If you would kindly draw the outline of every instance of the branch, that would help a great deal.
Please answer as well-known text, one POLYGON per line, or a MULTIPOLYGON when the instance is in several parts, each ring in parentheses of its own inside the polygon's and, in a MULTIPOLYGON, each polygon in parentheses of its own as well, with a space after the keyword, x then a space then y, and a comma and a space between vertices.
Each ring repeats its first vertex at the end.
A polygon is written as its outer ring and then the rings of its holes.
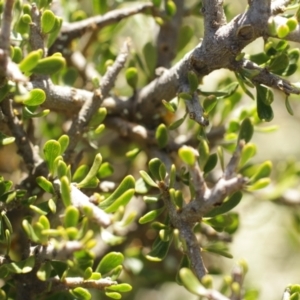
POLYGON ((10 130, 12 134, 16 140, 15 141, 18 147, 18 153, 21 155, 28 170, 30 174, 38 163, 39 164, 42 160, 38 153, 38 149, 35 149, 34 145, 30 142, 25 131, 24 130, 21 122, 18 118, 14 113, 11 99, 5 99, 1 104, 2 110, 4 114, 7 118, 7 123, 10 130))
POLYGON ((12 17, 12 12, 14 0, 7 0, 5 3, 3 15, 1 22, 2 23, 0 37, 0 88, 6 83, 6 77, 15 81, 20 82, 26 82, 27 79, 22 73, 19 69, 18 65, 11 61, 9 56, 10 46, 10 37, 12 17))
POLYGON ((53 286, 52 291, 59 291, 73 289, 77 287, 87 288, 91 288, 99 290, 103 290, 107 287, 118 284, 117 283, 117 282, 112 280, 109 278, 104 278, 97 280, 85 280, 84 278, 80 277, 67 277, 62 280, 60 278, 57 277, 49 279, 49 281, 53 286))
POLYGON ((39 261, 39 262, 43 262, 47 260, 66 260, 70 258, 70 256, 72 256, 74 252, 81 250, 85 247, 84 246, 81 242, 77 241, 65 241, 67 242, 60 243, 55 246, 54 245, 53 243, 49 242, 48 245, 39 245, 30 247, 30 255, 34 255, 39 261))
POLYGON ((177 212, 177 210, 170 197, 169 190, 162 181, 159 187, 162 193, 162 198, 167 209, 170 219, 172 225, 179 230, 180 235, 182 239, 185 243, 186 247, 185 251, 191 263, 191 265, 197 277, 200 279, 206 274, 206 270, 201 256, 199 243, 198 242, 193 231, 193 226, 194 226, 193 222, 187 221, 182 218, 180 213, 177 212))
POLYGON ((221 0, 204 0, 202 5, 202 12, 204 16, 204 27, 205 29, 204 38, 209 38, 209 36, 213 34, 218 28, 226 24, 226 17, 223 8, 223 1, 221 0))
MULTIPOLYGON (((76 187, 76 184, 71 184, 71 199, 72 205, 76 207, 85 215, 85 211, 86 207, 91 213, 88 218, 95 222, 99 225, 103 227, 108 227, 111 223, 111 217, 100 208, 91 202, 89 197, 87 196, 76 187)), ((54 182, 54 185, 57 192, 59 195, 60 187, 60 182, 57 178, 54 182)))
POLYGON ((41 49, 43 50, 43 56, 46 56, 44 44, 44 39, 42 35, 41 28, 41 23, 40 17, 41 19, 41 13, 34 2, 31 5, 31 12, 32 22, 30 25, 30 27, 29 42, 32 50, 36 50, 41 49))
POLYGON ((77 51, 76 51, 71 54, 69 59, 71 63, 79 72, 84 79, 90 82, 92 82, 95 78, 99 80, 99 83, 101 78, 101 77, 99 73, 95 68, 93 63, 87 61, 87 60, 81 52, 77 51))
MULTIPOLYGON (((291 41, 299 43, 300 41, 300 25, 298 24, 295 30, 291 31, 288 35, 283 38, 286 40, 291 41)), ((283 17, 279 16, 275 16, 273 19, 275 23, 276 28, 277 28, 281 25, 285 25, 287 19, 283 17)), ((269 33, 269 36, 277 37, 278 36, 270 35, 269 33)))
POLYGON ((291 2, 293 2, 290 0, 275 0, 277 1, 272 1, 271 6, 271 11, 272 15, 276 15, 284 12, 286 8, 287 5, 291 2))
POLYGON ((184 11, 184 1, 180 0, 175 0, 176 8, 177 8, 176 13, 170 20, 166 21, 160 26, 160 30, 157 39, 157 56, 158 58, 156 67, 161 67, 170 68, 171 64, 171 61, 175 58, 176 54, 177 45, 178 39, 178 35, 182 22, 183 15, 184 11))
POLYGON ((52 53, 57 51, 61 51, 65 48, 67 48, 70 42, 74 39, 81 37, 84 33, 92 31, 98 31, 107 26, 121 21, 123 19, 139 13, 143 13, 147 11, 153 7, 152 3, 145 3, 132 8, 128 8, 118 9, 111 11, 107 13, 102 16, 91 17, 87 19, 72 23, 64 23, 59 37, 49 51, 52 53))
POLYGON ((113 65, 111 66, 103 77, 101 81, 100 87, 94 93, 93 98, 85 102, 80 111, 77 117, 73 122, 68 132, 70 139, 70 143, 66 152, 65 156, 67 162, 71 157, 71 155, 85 128, 91 119, 93 115, 98 109, 101 105, 103 101, 108 95, 114 84, 118 74, 124 67, 128 54, 129 47, 128 42, 125 42, 120 52, 113 65))
POLYGON ((285 93, 286 95, 295 94, 300 94, 300 89, 293 86, 290 82, 286 80, 281 78, 280 76, 270 73, 266 68, 262 68, 260 67, 256 64, 248 60, 242 60, 244 61, 234 63, 231 69, 235 71, 239 71, 239 69, 246 68, 244 69, 252 70, 258 72, 258 74, 256 75, 251 79, 253 83, 258 84, 263 84, 265 85, 281 91, 285 93))

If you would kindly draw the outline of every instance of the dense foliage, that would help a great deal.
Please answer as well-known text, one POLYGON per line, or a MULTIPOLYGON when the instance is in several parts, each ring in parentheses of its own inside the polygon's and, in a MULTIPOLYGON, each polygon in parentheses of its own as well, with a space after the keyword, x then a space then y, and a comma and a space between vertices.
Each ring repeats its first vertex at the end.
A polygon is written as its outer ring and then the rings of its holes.
MULTIPOLYGON (((1 0, 0 5, 1 19, 0 52, 0 137, 1 148, 0 207, 0 274, 1 282, 0 299, 147 299, 155 296, 146 290, 173 281, 171 299, 177 299, 175 283, 199 299, 234 300, 259 300, 259 289, 250 288, 244 281, 249 265, 242 259, 232 263, 232 274, 224 274, 220 257, 233 258, 228 245, 239 230, 242 216, 237 209, 245 197, 260 196, 294 209, 292 216, 296 233, 300 232, 299 193, 296 187, 299 181, 300 169, 297 161, 286 160, 277 165, 270 179, 274 163, 270 159, 261 161, 254 158, 260 147, 252 140, 257 130, 269 135, 277 128, 273 123, 275 99, 279 93, 284 96, 286 111, 293 116, 292 94, 300 95, 298 79, 297 69, 300 52, 296 43, 300 42, 300 1, 271 0, 252 0, 240 5, 243 10, 218 0, 188 1, 175 0, 129 1, 62 1, 41 0, 37 1, 1 0), (220 70, 217 76, 212 76, 214 70, 220 70)), ((300 285, 296 283, 288 285, 277 299, 300 299, 300 285)), ((255 240, 252 245, 266 242, 255 240)))

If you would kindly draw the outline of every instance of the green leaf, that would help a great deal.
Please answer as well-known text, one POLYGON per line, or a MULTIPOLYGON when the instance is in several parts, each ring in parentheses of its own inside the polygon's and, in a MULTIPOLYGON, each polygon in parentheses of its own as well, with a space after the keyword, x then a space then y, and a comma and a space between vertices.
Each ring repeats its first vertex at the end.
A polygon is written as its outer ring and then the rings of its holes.
POLYGON ((196 155, 195 151, 192 147, 186 146, 182 146, 178 151, 179 156, 184 163, 190 166, 193 166, 195 164, 196 160, 196 155))
POLYGON ((226 244, 222 242, 212 242, 207 246, 202 248, 202 251, 205 251, 218 254, 225 257, 229 258, 233 258, 232 254, 229 253, 226 244))
POLYGON ((67 262, 63 261, 54 260, 50 260, 51 265, 53 268, 56 274, 59 278, 63 278, 62 277, 67 269, 68 267, 68 266, 67 262))
POLYGON ((22 51, 20 47, 16 46, 13 49, 12 61, 18 64, 22 61, 22 51))
POLYGON ((254 100, 254 97, 251 92, 247 89, 246 85, 249 80, 240 73, 236 72, 235 73, 236 77, 239 83, 239 84, 244 92, 252 99, 254 100))
POLYGON ((45 160, 47 163, 50 173, 53 175, 55 171, 54 168, 54 162, 57 157, 61 154, 61 148, 60 143, 54 140, 50 140, 46 142, 43 149, 45 160))
POLYGON ((207 141, 203 138, 200 137, 199 140, 198 153, 199 151, 199 163, 201 170, 204 167, 209 157, 209 153, 210 153, 209 147, 207 141))
POLYGON ((239 85, 239 83, 237 82, 233 82, 229 84, 229 85, 222 89, 218 91, 210 92, 206 92, 201 90, 200 93, 201 94, 207 96, 214 96, 218 98, 219 99, 224 99, 229 97, 234 94, 237 89, 239 85))
POLYGON ((178 35, 177 52, 180 52, 191 40, 194 35, 194 31, 191 26, 186 25, 182 27, 181 27, 178 35))
POLYGON ((156 182, 150 177, 148 173, 142 170, 139 172, 144 181, 149 185, 153 187, 156 187, 157 189, 158 186, 156 182))
POLYGON ((61 152, 60 155, 62 155, 68 147, 69 143, 69 136, 64 134, 64 135, 61 136, 58 140, 59 143, 61 148, 61 152))
POLYGON ((102 163, 98 172, 97 176, 100 178, 105 178, 111 176, 113 174, 114 170, 111 164, 107 162, 103 162, 105 163, 102 163))
POLYGON ((117 292, 105 292, 105 295, 110 298, 115 299, 120 299, 122 298, 121 294, 120 294, 117 292))
POLYGON ((132 289, 131 285, 124 283, 120 284, 118 284, 107 287, 106 290, 110 290, 120 292, 128 292, 132 290, 132 289))
POLYGON ((295 49, 291 49, 288 53, 289 60, 290 64, 297 64, 298 61, 300 56, 300 50, 297 48, 293 48, 295 49))
POLYGON ((102 162, 102 157, 100 153, 97 153, 94 159, 94 160, 93 164, 85 178, 80 182, 77 185, 78 188, 94 187, 98 184, 98 180, 96 177, 99 170, 100 166, 102 162))
POLYGON ((14 86, 15 85, 10 82, 7 82, 7 83, 3 85, 0 89, 0 102, 4 100, 4 99, 12 89, 14 86))
POLYGON ((39 280, 44 281, 48 280, 50 278, 51 274, 51 265, 49 261, 45 261, 47 262, 43 263, 37 272, 37 274, 36 274, 39 280))
POLYGON ((274 116, 273 113, 273 111, 270 105, 265 103, 270 103, 271 97, 269 93, 266 91, 269 90, 265 87, 261 85, 257 85, 256 87, 257 91, 257 112, 259 119, 263 120, 268 122, 272 120, 274 116))
POLYGON ((49 114, 50 112, 50 110, 48 109, 43 110, 36 113, 32 112, 32 109, 30 108, 37 108, 34 106, 32 107, 28 106, 24 106, 23 109, 23 118, 25 119, 36 118, 43 117, 49 114))
MULTIPOLYGON (((163 165, 165 169, 165 167, 163 163, 157 158, 154 158, 150 160, 148 164, 149 170, 153 178, 158 181, 163 180, 164 180, 165 176, 163 177, 161 176, 160 171, 162 165, 163 165)), ((148 177, 146 175, 146 180, 144 179, 149 185, 153 186, 153 181, 154 180, 150 181, 150 185, 147 181, 148 181, 148 177)), ((157 185, 154 181, 154 186, 157 187, 157 185)), ((143 171, 143 174, 145 177, 144 173, 143 171)))
POLYGON ((135 189, 135 181, 133 177, 134 176, 129 175, 125 177, 116 190, 108 197, 99 204, 99 206, 101 209, 105 209, 112 205, 115 201, 119 199, 126 191, 130 190, 135 189))
POLYGON ((82 300, 88 300, 92 299, 92 297, 90 293, 87 289, 81 287, 77 287, 75 288, 71 291, 69 292, 72 294, 77 298, 75 299, 82 300))
POLYGON ((71 179, 70 177, 69 179, 68 172, 69 174, 69 169, 64 161, 60 159, 59 161, 58 159, 57 168, 57 174, 58 178, 61 178, 63 176, 67 176, 70 181, 71 179))
POLYGON ((52 56, 44 58, 39 60, 37 64, 31 71, 32 72, 36 74, 40 74, 51 75, 59 71, 63 68, 64 68, 66 64, 65 59, 61 56, 53 54, 52 56))
POLYGON ((109 206, 106 209, 105 207, 105 212, 110 213, 112 213, 116 211, 119 207, 124 206, 130 201, 133 196, 135 192, 135 189, 130 189, 125 192, 109 206))
POLYGON ((46 34, 50 32, 54 27, 55 26, 55 22, 56 18, 54 14, 51 10, 44 10, 41 17, 41 27, 42 33, 46 34))
POLYGON ((279 38, 283 38, 287 36, 288 35, 290 31, 288 26, 286 24, 282 24, 278 26, 276 30, 277 34, 279 38))
POLYGON ((258 53, 256 54, 250 55, 250 60, 255 63, 259 65, 266 63, 270 58, 265 52, 260 52, 262 53, 258 53))
POLYGON ((190 93, 182 92, 178 94, 178 98, 185 100, 192 100, 192 95, 190 93))
POLYGON ((272 58, 268 67, 269 71, 276 74, 281 75, 288 66, 289 64, 289 58, 286 52, 279 52, 276 56, 272 57, 272 58))
POLYGON ((132 67, 130 68, 128 68, 125 73, 125 77, 128 84, 130 86, 134 89, 136 89, 137 84, 138 80, 138 72, 136 68, 132 67))
POLYGON ((34 242, 38 242, 39 240, 34 231, 31 225, 28 221, 28 220, 24 219, 22 222, 22 225, 23 229, 26 233, 29 239, 34 242))
POLYGON ((167 102, 167 101, 163 99, 162 102, 166 109, 172 113, 175 113, 177 109, 177 106, 172 102, 167 102))
POLYGON ((222 203, 222 205, 213 209, 206 214, 205 217, 214 217, 218 215, 226 213, 231 210, 240 203, 241 200, 243 195, 242 192, 238 191, 239 192, 236 192, 232 195, 226 200, 222 203))
POLYGON ((73 176, 72 181, 75 182, 79 182, 83 180, 87 175, 89 171, 89 166, 85 165, 82 165, 78 167, 73 176))
POLYGON ((199 84, 199 81, 198 77, 195 72, 191 71, 189 71, 188 74, 188 79, 190 91, 190 93, 194 93, 197 89, 199 84))
POLYGON ((65 228, 72 227, 76 227, 78 223, 80 215, 79 211, 76 207, 72 206, 68 206, 65 211, 64 222, 64 224, 65 228))
POLYGON ((60 180, 60 190, 63 203, 66 208, 72 204, 71 199, 71 188, 69 180, 67 176, 63 176, 60 180))
POLYGON ((158 237, 158 242, 154 243, 152 250, 146 255, 146 258, 151 261, 159 261, 163 260, 166 256, 168 252, 172 239, 171 239, 168 241, 167 242, 163 241, 158 237))
POLYGON ((156 7, 160 7, 162 1, 160 0, 152 0, 153 5, 156 7))
POLYGON ((29 72, 36 67, 39 61, 42 57, 43 52, 41 49, 30 52, 21 62, 20 61, 19 67, 22 72, 27 73, 29 72))
POLYGON ((182 268, 179 272, 179 276, 181 280, 182 283, 187 290, 194 294, 199 295, 205 295, 206 293, 206 289, 201 285, 200 281, 199 281, 191 270, 192 269, 186 268, 182 268))
POLYGON ((239 166, 244 166, 248 161, 251 158, 256 154, 256 148, 255 144, 249 143, 243 147, 243 149, 241 155, 239 166))
POLYGON ((174 1, 170 0, 166 0, 168 1, 165 4, 165 6, 166 14, 171 17, 175 15, 177 10, 176 3, 175 5, 174 1))
POLYGON ((213 110, 213 109, 216 105, 218 101, 218 98, 214 95, 210 95, 212 96, 209 96, 205 98, 203 103, 203 107, 206 113, 208 113, 213 110))
POLYGON ((13 262, 5 265, 8 270, 13 273, 18 274, 25 274, 31 272, 35 264, 35 258, 34 256, 30 256, 30 257, 24 260, 17 262, 13 262))
POLYGON ((251 118, 245 118, 242 123, 241 125, 239 134, 238 139, 239 141, 243 140, 247 143, 251 140, 254 130, 253 124, 252 123, 250 119, 251 118))
POLYGON ((152 76, 153 76, 156 65, 157 59, 157 50, 151 42, 149 42, 145 44, 142 50, 147 68, 148 68, 150 78, 152 76))
POLYGON ((0 132, 0 145, 4 146, 7 145, 8 145, 14 142, 15 141, 15 137, 8 137, 0 132))
POLYGON ((104 275, 110 272, 115 268, 122 264, 124 260, 124 257, 122 253, 118 252, 110 252, 103 257, 96 268, 95 272, 98 272, 104 275))
POLYGON ((166 126, 164 124, 160 124, 157 128, 155 133, 155 137, 157 141, 159 147, 162 148, 166 147, 168 143, 168 134, 166 126))
POLYGON ((45 191, 51 194, 55 194, 53 184, 44 177, 42 176, 40 176, 36 178, 36 181, 39 186, 45 191))
POLYGON ((271 183, 271 179, 269 178, 261 178, 254 182, 255 183, 248 186, 247 187, 247 191, 254 191, 260 189, 262 189, 269 185, 271 183))
POLYGON ((174 187, 176 180, 176 168, 174 164, 172 164, 169 177, 170 178, 169 185, 170 188, 174 188, 174 187))
POLYGON ((180 125, 182 125, 187 115, 187 112, 184 116, 184 117, 181 118, 170 124, 168 127, 169 130, 173 130, 177 129, 180 125))
POLYGON ((289 101, 288 96, 286 96, 285 101, 285 105, 287 110, 290 115, 294 115, 294 113, 289 101))
POLYGON ((216 153, 212 154, 211 154, 208 158, 203 170, 205 174, 206 173, 207 173, 214 169, 217 164, 218 160, 218 157, 216 153))
POLYGON ((289 65, 286 70, 281 74, 284 76, 290 76, 296 72, 298 68, 298 65, 296 64, 289 64, 289 65))
POLYGON ((272 162, 269 160, 267 160, 259 166, 256 172, 251 178, 251 183, 253 183, 262 178, 267 177, 271 174, 272 168, 272 162))
POLYGON ((165 209, 165 207, 162 207, 162 208, 150 211, 140 218, 138 222, 141 224, 145 224, 150 222, 152 221, 162 214, 162 213, 165 209))
POLYGON ((63 20, 61 17, 56 17, 54 26, 53 27, 50 33, 48 35, 47 46, 48 50, 55 41, 60 31, 62 26, 63 20))

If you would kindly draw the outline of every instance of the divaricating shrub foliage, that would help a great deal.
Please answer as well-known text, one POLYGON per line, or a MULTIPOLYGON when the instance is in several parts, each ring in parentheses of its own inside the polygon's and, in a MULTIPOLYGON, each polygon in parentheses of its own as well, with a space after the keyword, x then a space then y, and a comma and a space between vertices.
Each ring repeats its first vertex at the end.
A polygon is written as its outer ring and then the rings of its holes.
MULTIPOLYGON (((259 190, 267 187, 266 198, 286 206, 293 204, 293 223, 300 232, 299 195, 298 186, 300 170, 297 161, 283 161, 270 178, 274 164, 271 159, 260 161, 254 158, 260 147, 252 139, 258 130, 268 134, 276 129, 273 123, 275 102, 281 97, 289 114, 294 115, 292 98, 300 93, 298 66, 300 34, 300 0, 247 0, 249 2, 212 0, 193 1, 169 0, 124 1, 2 0, 0 4, 1 20, 0 49, 0 206, 1 210, 0 221, 0 299, 151 299, 148 291, 168 281, 194 299, 235 300, 259 300, 259 286, 256 291, 244 282, 248 267, 246 260, 233 260, 231 274, 224 274, 219 257, 233 258, 229 245, 239 228, 242 218, 237 209, 246 197, 257 197, 259 190), (217 76, 210 74, 218 69, 217 76)), ((277 299, 300 299, 300 285, 295 282, 285 286, 277 299)), ((170 299, 183 299, 174 292, 170 299)), ((252 245, 267 242, 257 239, 252 245)), ((273 283, 263 281, 261 286, 273 283)))

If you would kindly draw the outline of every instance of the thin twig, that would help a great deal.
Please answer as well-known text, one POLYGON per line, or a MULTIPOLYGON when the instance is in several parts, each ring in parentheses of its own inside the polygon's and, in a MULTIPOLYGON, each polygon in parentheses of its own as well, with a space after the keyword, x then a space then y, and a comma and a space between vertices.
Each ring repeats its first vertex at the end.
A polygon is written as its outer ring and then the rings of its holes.
POLYGON ((104 99, 107 97, 110 91, 113 87, 118 74, 124 67, 128 54, 129 46, 127 40, 123 46, 120 52, 113 65, 111 66, 103 77, 101 81, 100 87, 94 93, 93 98, 85 102, 80 111, 77 117, 73 122, 68 132, 70 139, 70 143, 66 152, 65 157, 68 162, 74 149, 82 134, 82 133, 94 114, 102 104, 104 99))
POLYGON ((177 45, 179 34, 178 34, 181 26, 184 10, 184 1, 180 0, 175 0, 174 2, 176 6, 176 14, 169 20, 167 20, 161 25, 159 33, 157 37, 157 58, 158 56, 156 67, 161 67, 170 68, 171 64, 171 61, 175 58, 176 54, 177 45))
POLYGON ((204 18, 205 38, 211 35, 212 32, 214 32, 220 27, 226 24, 226 17, 223 8, 223 1, 221 0, 204 0, 203 2, 202 11, 204 18))
POLYGON ((16 140, 15 141, 18 147, 18 152, 22 157, 27 168, 30 174, 32 172, 36 165, 42 161, 41 157, 38 154, 38 150, 32 144, 29 140, 24 130, 21 122, 18 118, 14 113, 12 104, 12 100, 6 98, 1 104, 2 110, 7 118, 7 124, 16 140))
POLYGON ((275 0, 277 1, 272 1, 271 6, 271 11, 272 15, 276 15, 284 12, 286 8, 286 6, 292 1, 290 0, 275 0))
POLYGON ((12 0, 7 0, 5 3, 3 15, 1 22, 0 45, 0 86, 1 88, 6 81, 7 69, 9 52, 10 42, 10 37, 12 17, 12 12, 14 1, 12 0))
POLYGON ((106 14, 88 18, 87 19, 72 23, 64 23, 61 32, 60 36, 51 48, 51 52, 61 51, 68 46, 71 41, 81 36, 85 33, 91 31, 98 31, 103 28, 107 26, 118 22, 126 18, 139 13, 143 13, 147 11, 153 7, 153 3, 146 3, 135 7, 131 8, 116 9, 107 13, 106 14))

